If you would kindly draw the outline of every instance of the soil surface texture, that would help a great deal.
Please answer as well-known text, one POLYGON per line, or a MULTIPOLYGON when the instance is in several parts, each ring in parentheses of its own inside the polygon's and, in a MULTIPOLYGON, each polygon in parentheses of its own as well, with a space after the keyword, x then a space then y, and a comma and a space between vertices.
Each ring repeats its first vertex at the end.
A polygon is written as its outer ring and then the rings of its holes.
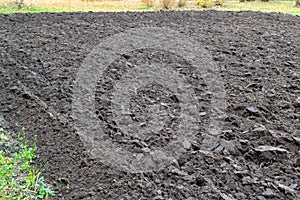
POLYGON ((205 12, 174 12, 132 13, 52 13, 0 15, 0 115, 11 124, 18 122, 25 127, 29 137, 37 136, 39 158, 34 162, 45 169, 43 175, 57 195, 53 199, 200 199, 259 199, 300 199, 300 23, 300 17, 272 13, 203 11, 205 12), (116 86, 129 71, 142 65, 156 65, 176 71, 185 77, 195 94, 197 118, 199 128, 192 140, 183 142, 184 149, 174 160, 158 170, 137 173, 119 170, 91 154, 90 150, 82 141, 72 117, 72 93, 78 70, 87 56, 101 42, 107 38, 134 28, 159 27, 167 28, 192 38, 206 50, 216 64, 226 92, 226 115, 222 119, 224 124, 221 132, 210 152, 201 151, 206 131, 210 126, 212 93, 198 71, 196 74, 190 63, 182 57, 166 51, 149 48, 135 50, 119 56, 104 70, 102 78, 97 80, 95 98, 95 113, 107 139, 117 147, 133 152, 150 151, 164 147, 176 139, 176 130, 180 129, 180 112, 184 109, 170 89, 155 82, 142 86, 128 98, 130 112, 124 123, 112 110, 116 86), (140 135, 125 131, 131 123, 140 124, 140 130, 146 130, 140 135), (154 106, 158 106, 163 115, 159 120, 153 118, 151 110, 154 106), (157 131, 152 134, 147 133, 147 124, 163 122, 163 126, 152 126, 157 131))

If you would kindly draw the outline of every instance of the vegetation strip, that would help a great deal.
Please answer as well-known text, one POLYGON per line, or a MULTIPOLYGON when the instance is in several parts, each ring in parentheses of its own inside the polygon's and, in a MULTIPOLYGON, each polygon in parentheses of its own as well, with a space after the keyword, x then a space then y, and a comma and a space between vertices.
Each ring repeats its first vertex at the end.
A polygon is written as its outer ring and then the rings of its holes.
POLYGON ((195 0, 191 1, 183 0, 139 0, 135 1, 131 0, 119 1, 104 0, 98 1, 86 1, 82 0, 68 1, 39 1, 33 0, 29 2, 25 1, 16 0, 12 2, 5 0, 0 0, 0 13, 6 14, 15 13, 29 13, 52 12, 87 12, 91 11, 96 12, 109 12, 132 11, 158 11, 162 9, 171 10, 208 10, 231 11, 240 11, 247 10, 263 12, 277 12, 300 16, 300 12, 299 1, 270 1, 266 0, 256 1, 248 1, 242 0, 238 1, 216 0, 195 0))
POLYGON ((41 175, 41 170, 37 169, 32 163, 32 162, 37 156, 35 152, 37 148, 36 145, 36 139, 31 146, 29 142, 24 135, 26 129, 22 128, 22 133, 17 134, 17 139, 13 137, 16 135, 16 134, 11 134, 8 130, 4 129, 2 124, 0 124, 0 190, 0 199, 29 199, 27 200, 35 199, 43 199, 50 196, 54 195, 53 191, 47 186, 44 179, 41 175))

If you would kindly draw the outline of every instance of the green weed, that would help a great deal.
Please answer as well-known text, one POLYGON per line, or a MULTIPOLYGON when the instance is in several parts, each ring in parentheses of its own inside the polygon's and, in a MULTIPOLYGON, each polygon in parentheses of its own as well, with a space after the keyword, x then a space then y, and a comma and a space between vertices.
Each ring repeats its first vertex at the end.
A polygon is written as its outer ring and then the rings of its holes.
MULTIPOLYGON (((16 149, 15 154, 7 155, 0 149, 0 199, 7 200, 27 200, 44 199, 50 196, 54 195, 53 191, 49 189, 41 175, 40 171, 36 167, 32 165, 32 161, 38 156, 35 155, 36 147, 36 138, 33 145, 29 145, 28 140, 19 133, 18 135, 19 145, 16 149)), ((1 134, 3 134, 3 128, 1 128, 1 134)), ((24 129, 21 130, 24 131, 24 129)))

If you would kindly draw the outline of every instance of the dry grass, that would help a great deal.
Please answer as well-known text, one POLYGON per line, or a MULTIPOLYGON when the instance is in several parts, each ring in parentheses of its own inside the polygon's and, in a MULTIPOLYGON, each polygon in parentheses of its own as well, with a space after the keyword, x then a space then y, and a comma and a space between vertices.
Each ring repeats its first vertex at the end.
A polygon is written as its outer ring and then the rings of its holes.
POLYGON ((143 5, 147 6, 148 7, 154 7, 155 3, 154 0, 142 0, 143 5))
POLYGON ((287 13, 300 16, 300 8, 295 7, 295 2, 294 0, 292 1, 280 1, 260 2, 259 1, 253 2, 245 2, 241 3, 237 2, 228 2, 223 5, 225 5, 224 7, 216 8, 216 10, 229 11, 236 11, 247 10, 265 12, 276 12, 287 13))
POLYGON ((160 4, 161 8, 166 9, 170 9, 174 7, 175 5, 175 0, 160 0, 160 4))
POLYGON ((212 7, 214 3, 213 4, 213 0, 194 0, 194 2, 198 3, 196 4, 202 7, 203 8, 211 8, 212 7))
MULTIPOLYGON (((136 10, 141 9, 146 6, 143 5, 141 0, 88 0, 84 1, 80 0, 24 0, 24 3, 29 6, 34 6, 42 8, 65 10, 66 11, 117 11, 121 11, 136 10)), ((0 4, 9 3, 9 2, 13 2, 13 0, 0 0, 0 4)))
POLYGON ((180 7, 181 8, 186 6, 187 4, 187 0, 178 0, 178 7, 180 7))
MULTIPOLYGON (((15 0, 0 0, 0 13, 28 12, 56 12, 65 11, 69 12, 76 11, 95 11, 93 12, 102 11, 107 12, 130 11, 147 11, 158 10, 160 6, 155 6, 152 8, 147 7, 142 2, 142 0, 80 0, 24 0, 24 2, 28 7, 22 10, 18 10, 7 7, 2 7, 1 9, 1 4, 11 2, 15 0)), ((300 15, 300 8, 295 8, 295 0, 291 1, 281 1, 259 2, 260 1, 252 2, 247 2, 241 3, 236 0, 224 3, 224 7, 214 7, 209 9, 228 11, 235 11, 248 10, 266 12, 280 12, 287 13, 295 15, 300 15)), ((182 8, 174 7, 175 9, 186 10, 201 10, 200 6, 195 6, 194 0, 188 1, 186 6, 182 8)), ((161 0, 152 0, 158 2, 161 0)), ((225 0, 218 0, 223 1, 225 0)))

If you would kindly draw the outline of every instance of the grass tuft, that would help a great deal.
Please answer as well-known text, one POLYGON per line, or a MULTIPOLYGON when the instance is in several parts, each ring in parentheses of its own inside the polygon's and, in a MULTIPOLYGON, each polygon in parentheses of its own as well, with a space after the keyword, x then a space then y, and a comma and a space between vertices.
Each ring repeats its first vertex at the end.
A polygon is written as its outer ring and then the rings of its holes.
MULTIPOLYGON (((32 161, 37 157, 35 154, 36 148, 36 139, 33 145, 29 145, 28 140, 19 133, 18 136, 18 145, 15 149, 15 153, 6 153, 2 150, 0 150, 0 199, 7 200, 29 200, 44 199, 50 196, 54 195, 53 191, 49 189, 41 175, 40 171, 33 166, 32 161)), ((0 141, 5 140, 5 143, 12 138, 8 135, 3 128, 0 128, 0 135, 1 133, 0 141)))

